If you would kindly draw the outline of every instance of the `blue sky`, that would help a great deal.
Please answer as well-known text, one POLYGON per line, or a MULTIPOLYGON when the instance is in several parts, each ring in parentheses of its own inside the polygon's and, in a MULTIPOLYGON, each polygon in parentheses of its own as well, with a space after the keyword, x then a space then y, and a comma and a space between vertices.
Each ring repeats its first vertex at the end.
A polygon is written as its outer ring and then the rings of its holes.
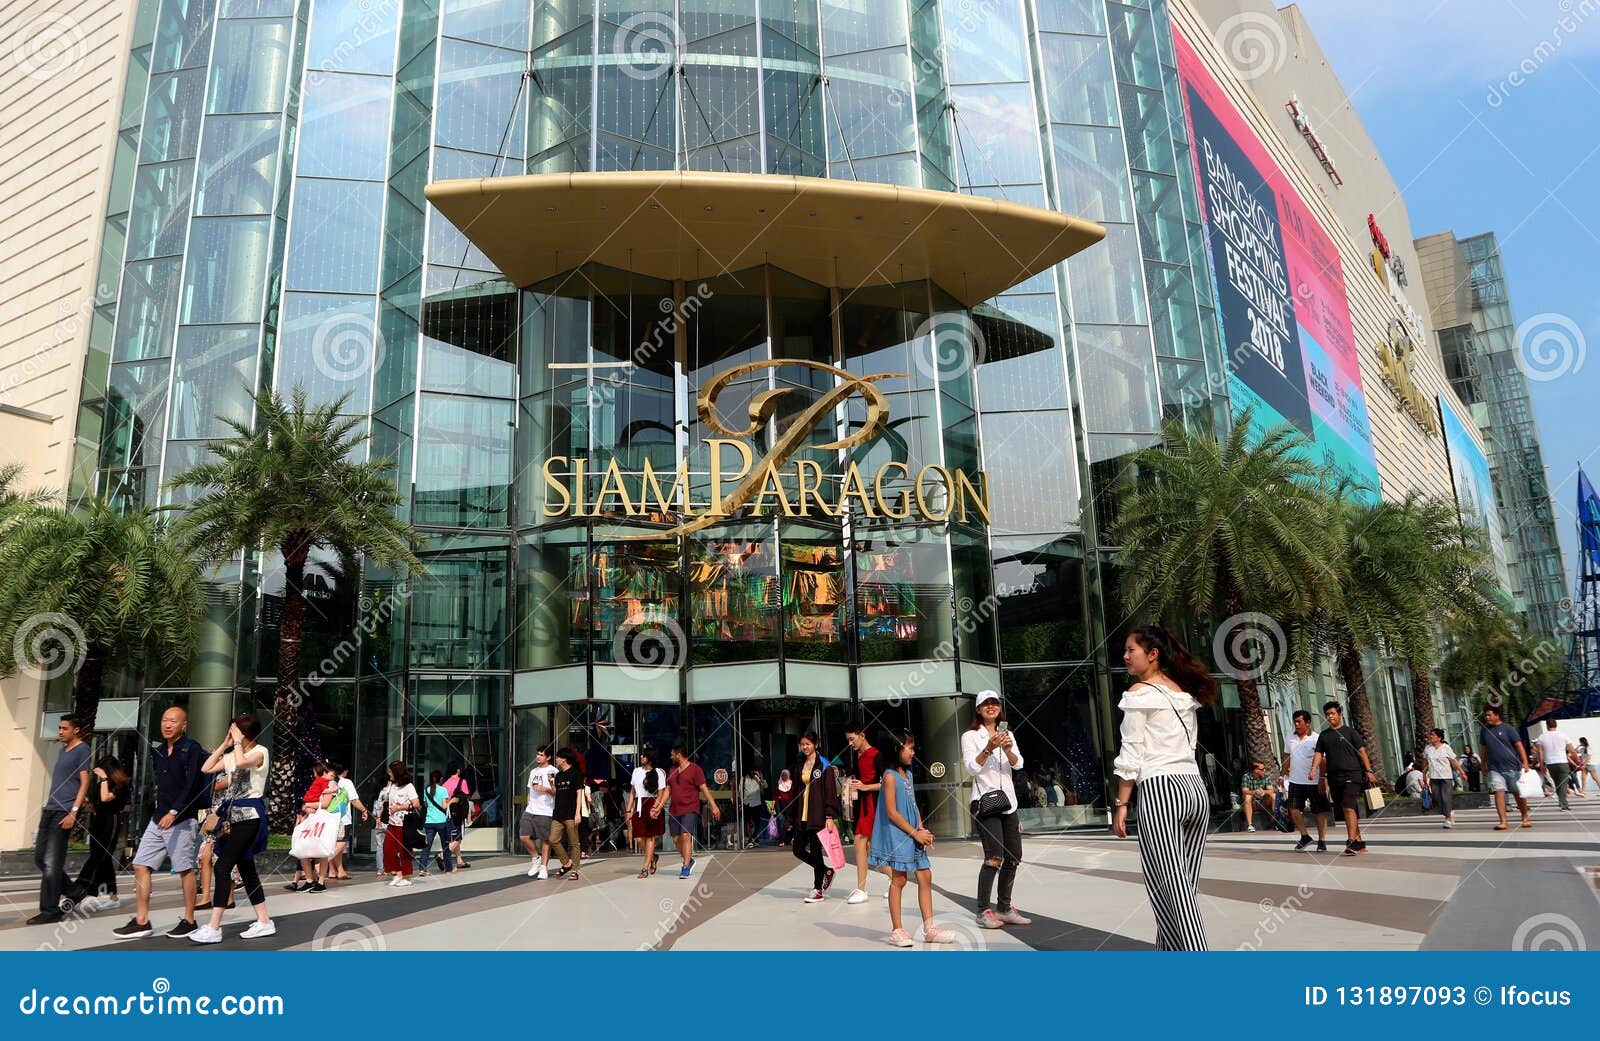
POLYGON ((1298 3, 1402 191, 1416 236, 1452 229, 1461 237, 1489 230, 1499 235, 1517 323, 1552 314, 1535 328, 1554 332, 1549 355, 1536 345, 1530 357, 1548 359, 1550 377, 1530 384, 1570 582, 1573 557, 1577 465, 1600 479, 1600 0, 1302 0, 1298 3))

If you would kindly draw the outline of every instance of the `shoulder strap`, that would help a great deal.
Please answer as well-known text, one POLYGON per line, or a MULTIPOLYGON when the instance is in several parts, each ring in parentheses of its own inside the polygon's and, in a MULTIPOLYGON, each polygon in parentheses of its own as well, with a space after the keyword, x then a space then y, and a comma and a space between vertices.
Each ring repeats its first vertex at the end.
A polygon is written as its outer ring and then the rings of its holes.
POLYGON ((1139 681, 1139 683, 1161 692, 1163 698, 1178 719, 1188 741, 1192 748, 1196 745, 1182 716, 1170 699, 1168 691, 1161 685, 1148 681, 1139 681))

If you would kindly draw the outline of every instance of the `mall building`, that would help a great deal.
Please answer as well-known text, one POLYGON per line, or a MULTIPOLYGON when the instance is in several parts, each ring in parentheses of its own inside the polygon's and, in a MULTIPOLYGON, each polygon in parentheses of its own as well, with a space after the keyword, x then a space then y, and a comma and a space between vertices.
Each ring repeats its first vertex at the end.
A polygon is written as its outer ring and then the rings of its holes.
MULTIPOLYGON (((471 763, 485 808, 475 845, 506 845, 535 745, 573 744, 597 781, 623 774, 641 750, 686 741, 720 793, 751 768, 773 781, 810 728, 836 756, 852 718, 916 732, 933 827, 945 835, 969 830, 957 744, 977 690, 1001 689, 1028 763, 1026 827, 1043 831, 1104 821, 1123 631, 1147 618, 1121 602, 1109 529, 1118 479, 1167 418, 1219 432, 1245 409, 1298 425, 1326 459, 1379 495, 1456 494, 1446 414, 1467 417, 1459 443, 1482 455, 1481 440, 1443 373, 1401 196, 1296 9, 1235 0, 140 0, 38 18, 73 46, 48 76, 26 78, 38 112, 78 126, 81 170, 6 158, 29 176, 15 205, 53 232, 28 248, 41 257, 78 235, 72 262, 33 266, 58 280, 75 327, 34 337, 30 366, 72 386, 64 401, 0 362, 0 402, 35 412, 41 446, 37 480, 130 503, 183 505, 166 483, 252 410, 252 392, 301 386, 368 423, 370 455, 392 459, 427 576, 312 567, 305 652, 312 744, 371 789, 392 757, 424 769, 471 763), (94 186, 71 221, 59 217, 62 184, 94 186)), ((184 702, 203 741, 244 708, 270 716, 284 570, 271 554, 214 570, 200 655, 190 675, 118 677, 99 713, 109 746, 137 758, 162 704, 184 702)), ((44 684, 6 679, 8 814, 0 847, 25 846, 56 717, 70 702, 70 676, 44 684)), ((1224 673, 1224 698, 1204 722, 1205 770, 1221 808, 1243 755, 1236 689, 1224 673)), ((1372 655, 1366 675, 1389 763, 1410 742, 1406 671, 1372 655)), ((1270 688, 1272 726, 1340 691, 1331 674, 1270 688)))

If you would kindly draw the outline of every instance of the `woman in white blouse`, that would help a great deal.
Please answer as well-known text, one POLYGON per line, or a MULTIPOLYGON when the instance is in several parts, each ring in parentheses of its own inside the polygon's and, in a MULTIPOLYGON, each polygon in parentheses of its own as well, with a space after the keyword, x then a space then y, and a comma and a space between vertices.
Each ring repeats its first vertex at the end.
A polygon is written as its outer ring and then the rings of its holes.
POLYGON ((987 689, 976 695, 973 718, 961 741, 963 762, 972 780, 972 810, 982 844, 984 862, 979 872, 977 925, 985 929, 998 929, 1005 925, 1032 924, 1012 903, 1013 882, 1022 858, 1020 823, 1013 772, 1022 768, 1023 758, 1013 733, 1009 731, 999 693, 987 689), (998 878, 998 901, 991 907, 991 891, 998 878))
POLYGON ((1113 768, 1119 780, 1112 827, 1118 838, 1126 838, 1128 806, 1136 785, 1139 793, 1138 842, 1147 891, 1157 922, 1157 947, 1163 950, 1206 950, 1206 938, 1196 894, 1209 818, 1209 796, 1195 759, 1199 706, 1214 701, 1218 690, 1209 675, 1168 628, 1141 625, 1126 638, 1123 661, 1134 681, 1118 705, 1123 714, 1120 748, 1113 768))

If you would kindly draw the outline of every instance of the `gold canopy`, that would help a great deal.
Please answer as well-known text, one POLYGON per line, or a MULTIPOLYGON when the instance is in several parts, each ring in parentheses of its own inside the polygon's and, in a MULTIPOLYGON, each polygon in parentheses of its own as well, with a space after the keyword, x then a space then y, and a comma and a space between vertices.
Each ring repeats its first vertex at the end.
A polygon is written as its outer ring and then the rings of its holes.
POLYGON ((973 195, 846 180, 772 175, 669 171, 532 175, 440 181, 426 186, 426 197, 517 286, 528 286, 591 261, 659 278, 693 281, 767 262, 818 284, 847 289, 929 278, 969 307, 996 295, 1101 240, 1106 230, 1091 221, 1053 211, 973 195))

